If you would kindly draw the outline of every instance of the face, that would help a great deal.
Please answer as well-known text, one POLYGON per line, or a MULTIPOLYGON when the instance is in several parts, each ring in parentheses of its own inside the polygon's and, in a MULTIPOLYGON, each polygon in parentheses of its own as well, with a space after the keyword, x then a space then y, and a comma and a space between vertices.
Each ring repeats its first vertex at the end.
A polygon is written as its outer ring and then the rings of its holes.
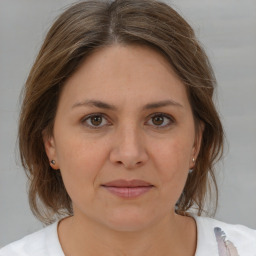
POLYGON ((61 94, 57 110, 54 126, 53 136, 44 138, 45 147, 49 160, 55 159, 56 164, 52 167, 60 170, 66 189, 72 200, 74 211, 74 217, 95 222, 116 230, 136 230, 149 226, 174 212, 174 206, 182 191, 186 181, 189 169, 193 167, 193 159, 198 155, 201 133, 196 134, 194 120, 185 87, 176 75, 167 61, 163 56, 150 48, 139 46, 120 46, 116 45, 98 50, 85 60, 75 74, 68 79, 61 94))

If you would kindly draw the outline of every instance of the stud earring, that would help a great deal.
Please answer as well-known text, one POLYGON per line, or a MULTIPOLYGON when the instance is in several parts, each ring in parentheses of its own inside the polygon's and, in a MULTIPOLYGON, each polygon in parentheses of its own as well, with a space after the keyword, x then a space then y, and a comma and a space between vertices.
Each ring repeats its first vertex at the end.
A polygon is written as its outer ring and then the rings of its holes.
MULTIPOLYGON (((189 169, 188 173, 191 174, 194 170, 193 169, 189 169)), ((194 164, 195 162, 195 158, 193 156, 192 161, 194 164)))
POLYGON ((55 160, 51 160, 50 163, 54 165, 55 165, 56 161, 55 163, 55 160))

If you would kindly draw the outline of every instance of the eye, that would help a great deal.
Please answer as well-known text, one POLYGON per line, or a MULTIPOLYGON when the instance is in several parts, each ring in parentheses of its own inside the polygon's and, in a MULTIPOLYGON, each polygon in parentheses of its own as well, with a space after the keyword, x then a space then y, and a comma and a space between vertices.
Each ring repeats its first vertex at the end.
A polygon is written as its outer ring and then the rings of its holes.
POLYGON ((85 117, 85 118, 82 119, 82 123, 88 127, 92 129, 97 129, 110 124, 108 122, 106 119, 103 114, 99 113, 96 114, 93 114, 85 117))
POLYGON ((151 115, 150 122, 149 120, 150 125, 156 126, 157 129, 164 128, 168 127, 169 126, 174 123, 174 119, 170 116, 166 114, 162 113, 157 113, 152 116, 151 115))
MULTIPOLYGON (((82 124, 90 128, 91 129, 99 129, 105 126, 109 126, 110 125, 106 118, 104 114, 100 113, 95 113, 97 114, 93 114, 89 115, 82 119, 82 124)), ((174 123, 174 119, 169 115, 162 113, 156 113, 150 117, 150 121, 147 122, 152 126, 154 126, 158 129, 165 128, 169 126, 174 123)))

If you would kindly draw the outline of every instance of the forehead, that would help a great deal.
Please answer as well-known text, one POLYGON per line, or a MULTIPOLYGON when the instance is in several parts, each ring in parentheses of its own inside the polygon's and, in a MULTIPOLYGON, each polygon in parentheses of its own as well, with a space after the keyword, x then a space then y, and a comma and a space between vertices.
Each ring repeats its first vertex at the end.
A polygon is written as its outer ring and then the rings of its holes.
POLYGON ((102 48, 96 51, 86 58, 77 71, 67 80, 61 97, 68 101, 82 102, 86 99, 91 98, 97 99, 103 101, 113 102, 115 104, 133 103, 133 105, 147 103, 151 101, 155 102, 158 100, 172 100, 186 105, 188 102, 185 86, 173 70, 170 64, 164 56, 155 50, 146 46, 130 45, 125 46, 117 45, 102 48))

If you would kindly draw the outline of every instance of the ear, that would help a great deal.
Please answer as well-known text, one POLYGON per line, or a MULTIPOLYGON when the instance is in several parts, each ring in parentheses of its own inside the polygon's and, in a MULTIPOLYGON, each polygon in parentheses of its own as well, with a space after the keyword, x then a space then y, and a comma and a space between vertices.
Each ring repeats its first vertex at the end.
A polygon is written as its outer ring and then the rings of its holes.
POLYGON ((47 155, 49 162, 50 165, 53 169, 58 170, 59 168, 58 162, 56 154, 56 150, 55 141, 53 135, 50 135, 44 130, 42 134, 44 145, 45 151, 47 155))
POLYGON ((194 145, 193 146, 191 160, 190 167, 192 170, 195 165, 196 160, 200 151, 202 139, 205 126, 205 124, 204 123, 200 121, 197 125, 195 135, 194 145))

